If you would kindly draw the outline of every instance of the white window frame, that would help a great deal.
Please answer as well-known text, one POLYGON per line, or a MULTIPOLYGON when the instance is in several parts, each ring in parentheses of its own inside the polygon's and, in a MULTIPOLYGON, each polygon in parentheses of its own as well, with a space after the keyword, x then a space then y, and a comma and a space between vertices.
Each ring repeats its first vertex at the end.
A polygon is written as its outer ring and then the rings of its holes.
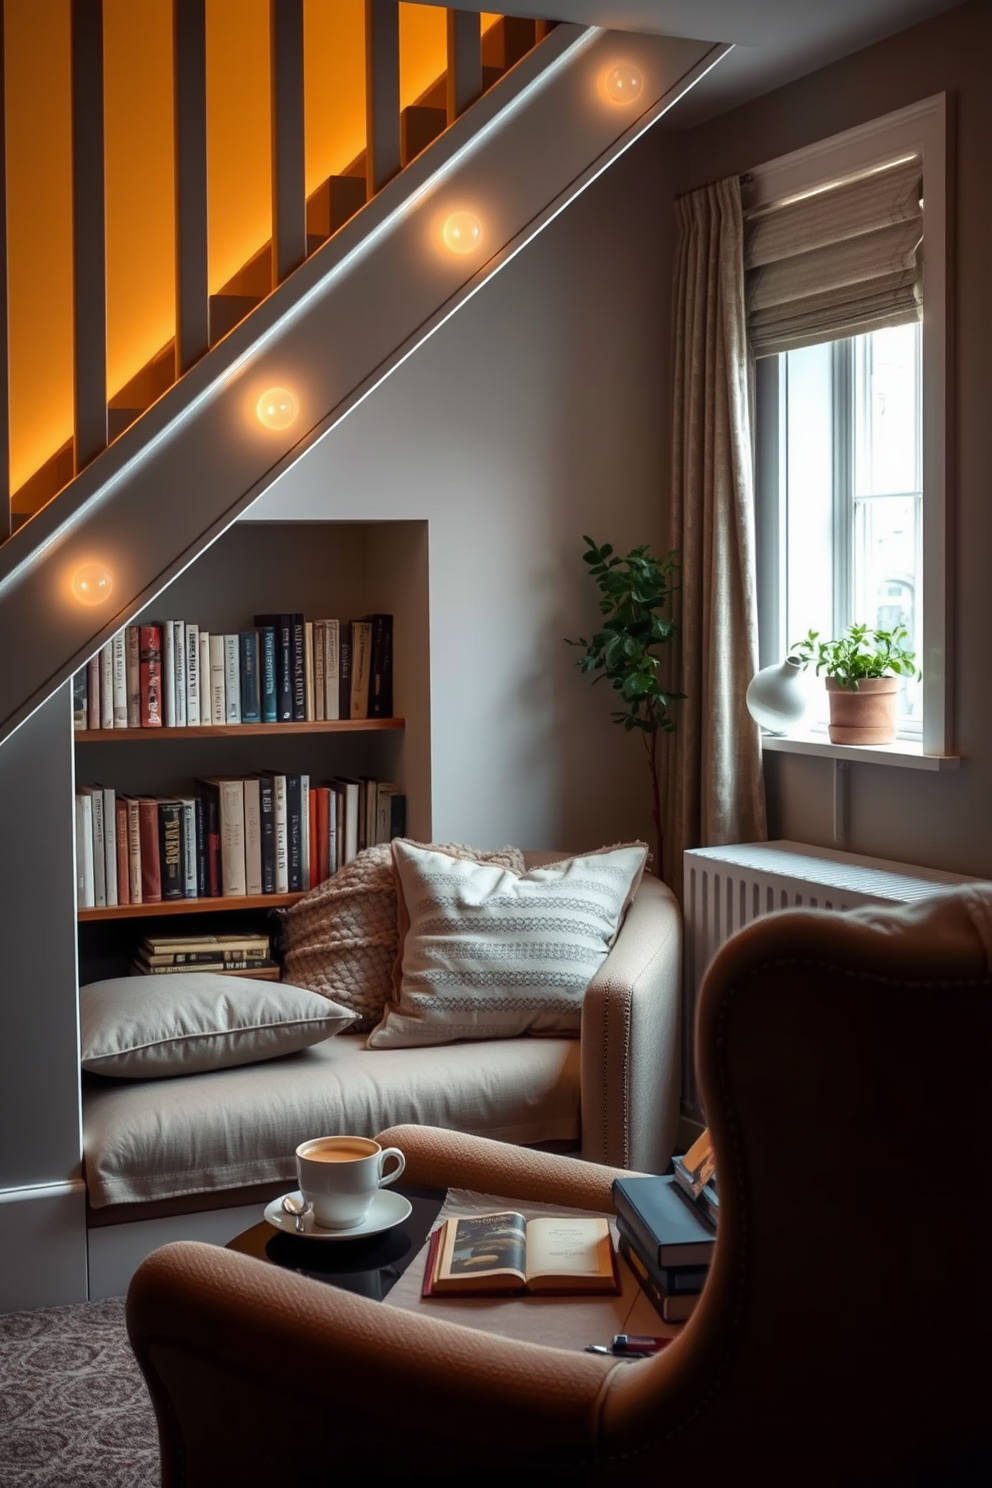
MULTIPOLYGON (((923 726, 920 746, 908 741, 881 747, 834 746, 808 736, 764 738, 764 748, 935 768, 957 761, 952 752, 952 673, 949 652, 951 638, 949 509, 950 457, 947 436, 947 403, 950 372, 948 255, 950 170, 946 94, 940 94, 752 169, 746 204, 748 210, 807 193, 915 152, 922 156, 924 183, 924 311, 922 349, 922 478, 923 726)), ((764 544, 759 524, 759 554, 764 544)))

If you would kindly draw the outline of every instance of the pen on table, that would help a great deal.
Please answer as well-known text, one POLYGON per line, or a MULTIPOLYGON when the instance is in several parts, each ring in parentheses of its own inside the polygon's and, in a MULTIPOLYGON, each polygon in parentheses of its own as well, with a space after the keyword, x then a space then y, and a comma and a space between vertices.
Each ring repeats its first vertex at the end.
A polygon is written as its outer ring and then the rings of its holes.
POLYGON ((632 1335, 620 1333, 615 1335, 608 1345, 593 1344, 586 1347, 585 1351, 595 1353, 633 1358, 650 1356, 658 1352, 671 1342, 671 1338, 645 1335, 632 1335))

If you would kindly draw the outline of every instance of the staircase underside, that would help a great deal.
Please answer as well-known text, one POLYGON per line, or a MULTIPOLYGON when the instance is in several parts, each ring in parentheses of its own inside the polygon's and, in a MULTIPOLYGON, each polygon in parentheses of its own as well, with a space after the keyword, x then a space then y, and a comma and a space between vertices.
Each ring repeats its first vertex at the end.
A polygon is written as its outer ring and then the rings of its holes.
POLYGON ((730 49, 700 43, 561 25, 356 214, 204 357, 0 550, 0 633, 4 638, 4 663, 0 671, 0 741, 235 520, 283 471, 300 459, 730 49), (254 414, 259 395, 272 386, 291 387, 301 408, 292 429, 276 433, 263 429, 254 414), (80 564, 101 561, 113 574, 113 593, 102 607, 86 609, 73 598, 69 582, 80 564), (456 256, 442 246, 441 229, 449 213, 472 210, 483 224, 483 240, 473 255, 456 256), (601 81, 620 61, 640 68, 645 84, 636 103, 619 106, 606 98, 601 81))

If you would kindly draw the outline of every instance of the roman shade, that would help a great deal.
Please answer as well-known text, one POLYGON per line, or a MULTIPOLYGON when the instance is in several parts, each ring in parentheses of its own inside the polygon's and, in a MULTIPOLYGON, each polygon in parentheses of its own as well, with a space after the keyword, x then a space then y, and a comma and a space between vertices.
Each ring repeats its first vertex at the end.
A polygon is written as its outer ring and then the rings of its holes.
POLYGON ((756 209, 745 218, 745 276, 748 340, 754 354, 760 356, 914 321, 922 316, 922 161, 917 154, 805 195, 756 209))

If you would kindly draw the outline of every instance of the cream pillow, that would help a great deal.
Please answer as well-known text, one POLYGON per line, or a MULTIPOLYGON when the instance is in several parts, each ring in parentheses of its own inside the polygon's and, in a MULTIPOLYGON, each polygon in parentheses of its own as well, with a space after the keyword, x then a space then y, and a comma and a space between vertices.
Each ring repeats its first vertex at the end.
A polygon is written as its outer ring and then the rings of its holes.
MULTIPOLYGON (((352 1032, 369 1032, 380 1020, 392 991, 392 973, 397 951, 397 898, 390 844, 380 844, 362 851, 335 874, 282 914, 280 945, 285 980, 329 998, 356 1014, 352 1032)), ((522 873, 525 867, 522 852, 509 846, 491 852, 460 845, 440 844, 438 849, 453 856, 494 862, 522 873)))
POLYGON ((379 1049, 509 1037, 532 1033, 578 1033, 585 990, 607 955, 644 868, 648 848, 639 842, 571 858, 519 873, 485 863, 458 861, 443 853, 398 838, 392 845, 398 892, 400 947, 394 972, 395 992, 378 1027, 369 1035, 368 1048, 379 1049))
POLYGON ((132 977, 113 978, 81 987, 79 995, 82 1068, 101 1075, 124 1078, 152 1078, 201 1072, 252 1063, 303 1049, 334 1035, 353 1021, 353 1014, 325 998, 286 984, 207 972, 193 972, 152 979, 132 977))

